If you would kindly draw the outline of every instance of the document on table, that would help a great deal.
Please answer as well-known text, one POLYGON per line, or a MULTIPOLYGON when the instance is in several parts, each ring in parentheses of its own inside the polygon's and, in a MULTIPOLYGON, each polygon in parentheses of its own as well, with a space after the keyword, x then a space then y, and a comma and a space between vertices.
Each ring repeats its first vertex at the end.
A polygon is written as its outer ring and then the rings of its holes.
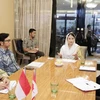
POLYGON ((67 81, 71 83, 77 88, 83 91, 88 91, 100 89, 100 85, 92 81, 90 81, 82 77, 77 77, 79 78, 66 79, 67 81))
POLYGON ((70 62, 74 63, 78 60, 68 59, 62 59, 63 62, 70 62))
POLYGON ((0 93, 9 93, 7 92, 16 86, 16 81, 14 79, 12 82, 11 80, 8 88, 9 89, 0 90, 0 93))
POLYGON ((92 71, 96 71, 96 67, 92 67, 84 65, 85 66, 80 66, 79 70, 92 71))
POLYGON ((52 57, 48 57, 49 60, 55 59, 52 57))
POLYGON ((41 68, 39 67, 43 66, 44 62, 32 62, 24 67, 29 68, 41 68))

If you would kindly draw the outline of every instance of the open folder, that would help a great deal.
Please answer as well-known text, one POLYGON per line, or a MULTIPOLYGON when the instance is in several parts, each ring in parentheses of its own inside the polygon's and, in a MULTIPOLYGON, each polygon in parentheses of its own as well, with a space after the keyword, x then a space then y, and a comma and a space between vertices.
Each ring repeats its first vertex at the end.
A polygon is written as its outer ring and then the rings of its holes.
POLYGON ((83 91, 90 91, 100 89, 100 85, 92 81, 90 81, 82 77, 76 77, 78 78, 66 79, 66 80, 71 83, 77 88, 83 91))

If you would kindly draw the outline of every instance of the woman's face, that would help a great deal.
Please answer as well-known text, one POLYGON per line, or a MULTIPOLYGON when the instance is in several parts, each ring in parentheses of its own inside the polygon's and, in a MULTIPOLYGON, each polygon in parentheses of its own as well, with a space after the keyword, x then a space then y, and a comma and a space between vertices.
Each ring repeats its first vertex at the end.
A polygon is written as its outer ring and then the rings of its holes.
POLYGON ((75 38, 71 35, 70 34, 67 38, 68 45, 73 45, 74 41, 75 43, 75 38))

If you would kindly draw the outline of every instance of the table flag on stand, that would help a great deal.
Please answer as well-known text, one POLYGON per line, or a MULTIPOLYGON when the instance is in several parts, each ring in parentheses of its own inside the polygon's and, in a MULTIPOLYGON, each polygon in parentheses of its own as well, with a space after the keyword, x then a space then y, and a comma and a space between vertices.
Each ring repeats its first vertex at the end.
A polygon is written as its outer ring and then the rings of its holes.
POLYGON ((27 96, 30 91, 31 88, 29 83, 25 74, 25 69, 23 69, 17 84, 15 91, 16 96, 18 100, 21 100, 27 96))
POLYGON ((34 98, 38 92, 36 82, 36 68, 34 71, 32 83, 32 100, 34 100, 34 98))

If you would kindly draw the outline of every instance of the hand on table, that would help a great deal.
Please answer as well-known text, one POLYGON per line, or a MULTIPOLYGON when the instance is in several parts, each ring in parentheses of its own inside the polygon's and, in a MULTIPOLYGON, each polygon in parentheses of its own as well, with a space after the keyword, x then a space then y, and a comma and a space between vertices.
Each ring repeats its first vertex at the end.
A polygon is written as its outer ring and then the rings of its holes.
POLYGON ((8 88, 10 81, 8 78, 4 78, 3 81, 0 82, 0 90, 2 90, 6 88, 8 88))
POLYGON ((75 60, 78 60, 78 56, 79 55, 75 54, 73 55, 75 60))
POLYGON ((30 53, 36 53, 39 49, 38 48, 34 48, 34 49, 27 51, 30 53))

